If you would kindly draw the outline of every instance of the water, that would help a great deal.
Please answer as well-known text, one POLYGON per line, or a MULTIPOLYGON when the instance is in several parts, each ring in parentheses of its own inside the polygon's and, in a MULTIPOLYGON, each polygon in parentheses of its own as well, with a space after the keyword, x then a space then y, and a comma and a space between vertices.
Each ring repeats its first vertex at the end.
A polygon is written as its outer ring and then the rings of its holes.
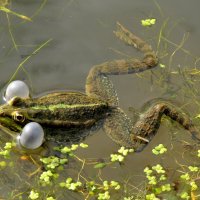
MULTIPOLYGON (((199 56, 199 47, 198 43, 200 34, 199 19, 199 1, 195 0, 187 1, 175 0, 161 1, 157 2, 161 9, 154 1, 140 0, 112 0, 108 1, 104 0, 61 0, 57 2, 52 0, 46 1, 16 1, 12 2, 12 10, 28 16, 34 16, 32 22, 24 22, 15 16, 9 15, 10 23, 10 28, 5 13, 1 13, 0 41, 1 45, 0 54, 0 62, 1 70, 0 81, 1 89, 5 86, 19 64, 40 45, 47 41, 53 39, 37 53, 30 58, 24 65, 26 74, 21 69, 15 78, 27 81, 34 95, 38 95, 47 91, 60 90, 77 90, 83 92, 87 74, 92 66, 112 59, 125 58, 118 51, 130 56, 134 55, 139 56, 137 51, 125 45, 114 36, 113 32, 116 28, 116 20, 139 36, 152 44, 153 48, 156 50, 159 32, 163 24, 167 21, 167 25, 164 31, 167 39, 179 45, 188 32, 189 36, 183 47, 191 53, 193 57, 180 50, 175 53, 170 65, 170 55, 177 49, 172 44, 168 44, 168 48, 165 53, 165 41, 162 39, 159 54, 162 58, 161 62, 171 67, 171 71, 177 72, 179 68, 194 68, 195 64, 194 56, 199 56), (142 27, 139 21, 150 17, 157 18, 156 25, 149 28, 142 27), (9 31, 9 27, 17 46, 15 50, 9 31)), ((133 114, 129 107, 133 107, 137 110, 149 100, 156 98, 165 98, 172 99, 187 110, 193 117, 200 111, 196 104, 191 104, 198 99, 198 91, 193 96, 184 90, 186 84, 180 75, 173 75, 169 79, 162 80, 168 72, 158 67, 153 73, 145 72, 141 77, 136 75, 116 76, 111 78, 117 90, 120 101, 120 107, 124 109, 131 118, 133 114)), ((172 132, 183 140, 190 141, 186 131, 174 127, 165 121, 154 139, 143 152, 129 156, 124 165, 115 169, 108 167, 103 170, 102 177, 109 180, 114 179, 122 182, 129 179, 131 184, 137 185, 145 180, 143 170, 145 166, 161 162, 171 169, 177 168, 176 159, 183 163, 187 159, 182 159, 181 155, 184 150, 183 145, 171 136, 172 132), (170 150, 163 161, 151 154, 151 149, 158 143, 164 143, 170 150)), ((15 166, 12 174, 7 170, 1 172, 0 195, 1 199, 19 199, 19 192, 23 192, 25 200, 31 188, 37 188, 37 174, 28 180, 27 173, 35 170, 35 166, 28 162, 21 161, 17 153, 12 157, 15 166)), ((83 141, 89 145, 89 149, 78 151, 78 155, 87 158, 105 158, 118 149, 117 145, 107 137, 103 131, 99 131, 83 141)), ((61 190, 58 199, 83 199, 81 196, 61 190)), ((97 171, 90 167, 84 167, 84 173, 90 177, 96 177, 97 171)), ((198 90, 198 78, 195 86, 198 90)))

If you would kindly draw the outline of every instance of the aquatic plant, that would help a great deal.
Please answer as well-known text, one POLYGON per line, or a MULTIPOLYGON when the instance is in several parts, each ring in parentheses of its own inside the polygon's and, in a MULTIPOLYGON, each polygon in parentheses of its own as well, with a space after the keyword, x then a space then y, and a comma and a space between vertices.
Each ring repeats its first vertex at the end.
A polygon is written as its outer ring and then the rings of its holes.
POLYGON ((154 18, 151 18, 142 20, 141 21, 142 26, 145 26, 146 27, 154 25, 156 23, 156 19, 154 18))

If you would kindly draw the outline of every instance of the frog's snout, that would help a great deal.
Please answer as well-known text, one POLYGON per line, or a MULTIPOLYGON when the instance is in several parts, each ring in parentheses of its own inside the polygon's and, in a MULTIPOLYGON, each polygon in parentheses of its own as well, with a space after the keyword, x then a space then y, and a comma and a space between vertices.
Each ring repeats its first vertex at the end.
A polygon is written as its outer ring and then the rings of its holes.
POLYGON ((0 116, 6 116, 4 115, 8 114, 8 116, 13 109, 7 104, 2 104, 4 105, 0 105, 0 116))

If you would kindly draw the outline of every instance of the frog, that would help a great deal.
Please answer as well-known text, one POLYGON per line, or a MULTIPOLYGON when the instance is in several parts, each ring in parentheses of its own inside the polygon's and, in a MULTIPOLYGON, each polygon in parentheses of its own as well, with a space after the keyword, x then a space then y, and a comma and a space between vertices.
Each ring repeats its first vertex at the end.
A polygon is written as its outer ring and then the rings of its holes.
MULTIPOLYGON (((147 70, 151 70, 158 65, 159 60, 155 52, 149 44, 126 28, 117 21, 117 30, 113 33, 126 44, 135 48, 143 54, 143 58, 132 58, 109 61, 93 66, 90 70, 87 77, 85 87, 85 93, 74 91, 55 92, 33 98, 26 98, 14 97, 5 104, 0 106, 0 125, 10 131, 15 132, 20 132, 25 125, 30 122, 37 122, 43 127, 47 129, 46 134, 46 138, 49 134, 53 138, 63 140, 66 135, 70 134, 77 138, 82 130, 89 130, 96 127, 100 124, 106 134, 117 144, 128 148, 132 148, 137 152, 142 151, 150 142, 157 133, 163 116, 167 116, 179 124, 191 134, 195 139, 200 140, 200 133, 188 115, 175 105, 167 101, 157 101, 150 105, 140 116, 134 125, 132 121, 127 115, 119 106, 119 99, 115 88, 109 77, 113 75, 122 75, 140 73, 147 70), (50 131, 56 129, 52 134, 50 131), (62 132, 67 129, 67 133, 62 132)), ((83 136, 78 138, 85 138, 83 136)))

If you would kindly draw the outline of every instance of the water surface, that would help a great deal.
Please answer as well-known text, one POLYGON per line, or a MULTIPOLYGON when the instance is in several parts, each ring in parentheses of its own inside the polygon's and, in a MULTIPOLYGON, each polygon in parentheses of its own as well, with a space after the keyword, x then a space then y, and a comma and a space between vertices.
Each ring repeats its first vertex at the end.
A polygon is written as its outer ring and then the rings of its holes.
MULTIPOLYGON (((28 16, 34 16, 32 22, 25 22, 15 16, 9 15, 10 21, 10 27, 5 14, 1 12, 0 44, 1 42, 0 57, 1 72, 0 79, 1 89, 5 86, 19 64, 39 46, 46 41, 53 39, 24 65, 26 73, 20 70, 15 79, 25 80, 31 88, 34 96, 48 91, 61 90, 77 90, 83 92, 86 78, 89 70, 94 65, 110 60, 124 58, 123 54, 130 56, 141 56, 137 51, 125 45, 114 36, 113 32, 116 28, 117 21, 151 44, 156 51, 159 33, 163 24, 167 23, 164 33, 167 39, 175 44, 179 45, 186 34, 190 34, 184 45, 185 49, 192 53, 193 57, 180 50, 175 52, 170 63, 170 56, 177 48, 162 39, 158 54, 164 59, 160 61, 170 67, 170 71, 187 68, 191 69, 195 67, 195 60, 199 55, 199 39, 200 35, 199 18, 199 1, 194 0, 188 1, 176 0, 158 1, 136 0, 83 0, 79 0, 39 1, 31 0, 27 1, 12 1, 11 9, 28 16), (156 25, 149 28, 141 26, 141 20, 150 17, 156 18, 156 25), (18 48, 15 48, 9 31, 9 27, 18 48), (39 9, 44 2, 43 8, 39 9), (164 45, 167 44, 167 50, 164 45)), ((151 72, 143 72, 142 77, 136 75, 116 76, 111 78, 117 90, 120 101, 120 107, 124 109, 130 117, 134 116, 131 108, 138 110, 148 101, 155 98, 168 98, 183 106, 192 117, 199 113, 199 108, 191 103, 198 98, 198 91, 195 97, 182 90, 184 81, 180 75, 172 75, 168 80, 165 76, 168 71, 159 67, 151 72), (166 78, 163 82, 162 76, 166 78)), ((124 166, 105 169, 102 174, 103 178, 123 181, 131 178, 131 184, 137 185, 145 180, 143 172, 144 167, 161 161, 156 156, 152 155, 151 150, 156 144, 163 143, 171 150, 161 162, 173 170, 177 167, 175 160, 179 159, 184 163, 184 159, 180 158, 184 148, 178 139, 190 141, 186 131, 175 125, 175 127, 168 122, 164 121, 159 130, 158 134, 143 152, 129 156, 126 161, 124 166), (171 133, 176 133, 174 141, 171 133)), ((11 174, 8 170, 1 171, 0 194, 1 199, 20 199, 16 194, 23 193, 24 200, 31 187, 37 187, 37 175, 29 180, 23 170, 35 169, 30 162, 25 164, 20 160, 18 153, 13 158, 15 165, 11 174), (21 161, 24 167, 20 172, 21 161)), ((118 149, 117 145, 105 135, 104 131, 100 130, 83 141, 89 145, 88 150, 78 152, 80 156, 88 158, 102 158, 107 157, 118 149)), ((80 195, 70 193, 62 190, 57 199, 83 199, 80 195)), ((92 178, 96 176, 97 171, 86 167, 84 173, 92 178)), ((199 68, 199 62, 196 67, 199 68)), ((65 174, 70 174, 70 171, 65 174)), ((198 89, 198 82, 196 88, 198 89)))

